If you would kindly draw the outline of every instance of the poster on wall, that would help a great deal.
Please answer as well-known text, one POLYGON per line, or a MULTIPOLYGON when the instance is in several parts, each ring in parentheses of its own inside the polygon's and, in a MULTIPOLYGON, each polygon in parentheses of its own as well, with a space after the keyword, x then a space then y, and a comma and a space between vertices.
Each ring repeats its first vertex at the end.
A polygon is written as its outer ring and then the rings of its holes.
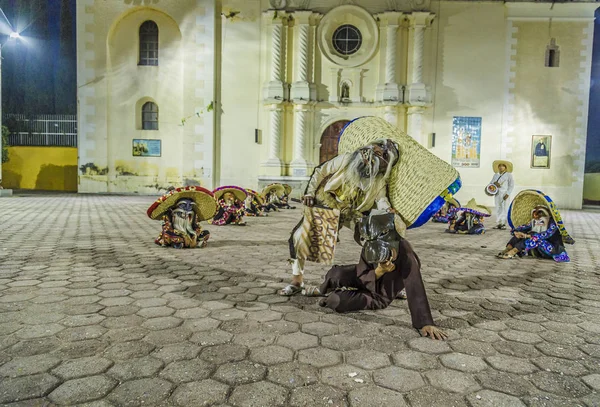
POLYGON ((480 168, 480 163, 481 126, 482 121, 482 117, 469 117, 455 116, 453 118, 452 141, 452 164, 454 167, 467 168, 480 168))
POLYGON ((161 140, 143 139, 133 139, 133 156, 144 157, 161 157, 161 140))
POLYGON ((531 168, 541 168, 546 169, 550 168, 551 144, 552 136, 546 135, 532 135, 531 162, 531 168))

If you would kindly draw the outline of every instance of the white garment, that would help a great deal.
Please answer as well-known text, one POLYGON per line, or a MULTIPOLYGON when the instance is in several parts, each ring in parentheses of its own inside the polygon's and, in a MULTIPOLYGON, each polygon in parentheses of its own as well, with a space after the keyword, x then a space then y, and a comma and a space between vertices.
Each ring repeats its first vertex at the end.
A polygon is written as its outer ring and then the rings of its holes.
POLYGON ((507 172, 501 173, 495 173, 490 183, 494 183, 496 182, 500 184, 498 192, 495 196, 496 216, 496 225, 504 225, 507 223, 507 219, 508 205, 509 199, 504 199, 504 195, 509 195, 513 192, 514 186, 514 180, 512 174, 507 172))

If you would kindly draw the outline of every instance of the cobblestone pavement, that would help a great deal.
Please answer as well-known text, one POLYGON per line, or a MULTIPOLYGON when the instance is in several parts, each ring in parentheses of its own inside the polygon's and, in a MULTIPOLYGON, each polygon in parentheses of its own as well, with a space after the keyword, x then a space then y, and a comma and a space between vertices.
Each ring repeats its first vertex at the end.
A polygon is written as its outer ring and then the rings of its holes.
MULTIPOLYGON (((301 210, 282 212, 263 219, 249 219, 247 227, 208 227, 213 235, 207 249, 183 250, 160 248, 152 243, 161 226, 144 215, 153 197, 48 195, 0 199, 0 405, 15 406, 83 405, 88 406, 194 406, 211 405, 247 407, 294 406, 600 406, 600 212, 564 212, 565 221, 578 243, 567 248, 573 260, 569 265, 531 259, 501 261, 493 258, 509 238, 507 231, 490 231, 482 237, 444 235, 444 225, 430 224, 407 235, 423 262, 423 275, 436 322, 450 332, 446 343, 423 338, 411 327, 406 302, 398 301, 384 311, 337 315, 319 308, 314 299, 278 297, 276 291, 288 277, 287 237, 301 210)), ((338 263, 355 263, 359 252, 348 231, 344 231, 337 255, 338 263)), ((310 264, 308 278, 318 284, 326 269, 310 264)))

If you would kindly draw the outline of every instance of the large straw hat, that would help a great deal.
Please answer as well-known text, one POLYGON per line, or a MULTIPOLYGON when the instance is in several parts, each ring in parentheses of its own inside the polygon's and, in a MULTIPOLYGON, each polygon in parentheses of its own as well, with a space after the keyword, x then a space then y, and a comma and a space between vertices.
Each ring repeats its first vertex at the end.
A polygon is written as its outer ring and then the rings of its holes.
POLYGON ((460 203, 456 198, 452 197, 451 199, 447 200, 447 203, 451 206, 456 207, 454 208, 458 208, 460 207, 460 203))
POLYGON ((495 160, 492 165, 495 173, 499 173, 499 165, 503 164, 505 165, 507 169, 506 172, 511 173, 513 172, 513 166, 512 162, 505 160, 495 160))
POLYGON ((260 205, 263 205, 265 201, 264 197, 259 193, 251 189, 246 188, 246 192, 250 195, 254 196, 257 200, 260 205))
POLYGON ((290 195, 293 189, 290 185, 286 184, 283 184, 283 186, 285 190, 285 195, 290 195))
POLYGON ((221 199, 224 194, 230 191, 234 195, 237 200, 243 201, 247 198, 247 194, 246 190, 240 187, 236 186, 222 186, 212 191, 217 200, 221 199))
POLYGON ((392 205, 409 228, 417 227, 426 223, 461 187, 460 175, 456 169, 430 152, 409 136, 379 117, 363 117, 350 122, 342 131, 338 148, 340 153, 350 153, 372 142, 383 139, 390 139, 398 144, 400 156, 391 173, 388 193, 392 205))
POLYGON ((468 202, 466 206, 462 207, 459 208, 458 211, 462 211, 474 214, 480 216, 487 217, 491 216, 491 210, 487 207, 486 206, 477 204, 475 199, 473 198, 468 202))
POLYGON ((192 199, 195 203, 193 207, 199 221, 211 219, 217 211, 217 203, 212 192, 201 187, 195 186, 189 186, 174 189, 161 197, 150 206, 147 211, 147 215, 154 220, 160 220, 167 212, 171 208, 181 199, 186 198, 192 199))
POLYGON ((263 196, 267 196, 270 192, 275 192, 277 196, 281 196, 285 194, 285 188, 283 184, 278 183, 274 183, 269 185, 263 189, 262 194, 263 196))
POLYGON ((524 190, 515 196, 509 208, 508 215, 508 224, 513 228, 530 223, 532 210, 537 206, 542 206, 548 208, 562 236, 564 243, 570 244, 574 244, 574 240, 567 232, 557 207, 550 197, 540 191, 534 190, 524 190))

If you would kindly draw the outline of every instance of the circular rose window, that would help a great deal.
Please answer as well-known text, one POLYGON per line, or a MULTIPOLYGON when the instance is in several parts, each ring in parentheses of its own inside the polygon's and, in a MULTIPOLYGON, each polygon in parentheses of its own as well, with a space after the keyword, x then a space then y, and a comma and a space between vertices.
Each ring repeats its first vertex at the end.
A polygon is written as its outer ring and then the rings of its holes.
POLYGON ((362 42, 362 35, 358 28, 348 23, 337 28, 333 34, 333 46, 336 51, 342 55, 351 55, 355 53, 360 49, 362 42))

